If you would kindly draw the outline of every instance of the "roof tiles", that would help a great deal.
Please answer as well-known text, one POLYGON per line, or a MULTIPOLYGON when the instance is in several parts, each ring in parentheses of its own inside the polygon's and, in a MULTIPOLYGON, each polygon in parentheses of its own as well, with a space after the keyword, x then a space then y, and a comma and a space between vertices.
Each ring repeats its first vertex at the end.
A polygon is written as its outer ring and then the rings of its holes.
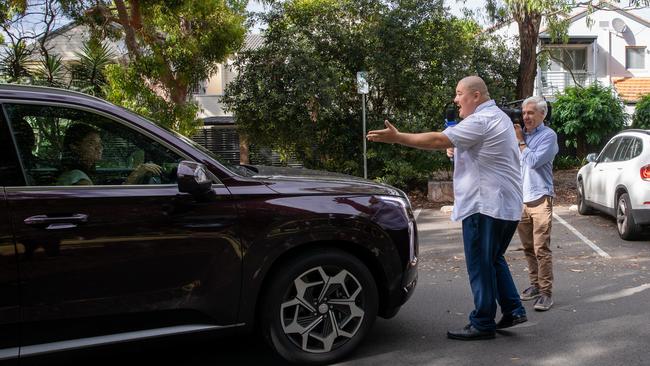
POLYGON ((640 100, 644 95, 650 94, 650 77, 628 77, 626 78, 612 78, 615 87, 617 92, 622 99, 627 102, 636 102, 640 100))

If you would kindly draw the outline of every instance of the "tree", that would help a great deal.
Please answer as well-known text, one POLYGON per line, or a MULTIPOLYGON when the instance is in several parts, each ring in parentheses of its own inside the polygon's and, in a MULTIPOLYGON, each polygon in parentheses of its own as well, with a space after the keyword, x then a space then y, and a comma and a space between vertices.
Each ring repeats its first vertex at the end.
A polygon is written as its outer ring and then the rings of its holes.
POLYGON ((566 88, 563 94, 560 94, 554 104, 552 125, 557 132, 566 135, 566 144, 576 147, 578 158, 585 158, 587 151, 587 144, 593 145, 598 144, 607 136, 622 129, 625 124, 626 115, 624 111, 623 102, 616 96, 611 88, 597 83, 585 88, 579 86, 566 88))
MULTIPOLYGON (((477 73, 487 80, 495 93, 510 96, 514 88, 514 73, 500 73, 514 67, 515 58, 502 44, 479 34, 479 27, 474 22, 449 17, 441 1, 323 0, 295 0, 275 4, 263 18, 267 25, 264 46, 240 53, 234 66, 240 73, 227 89, 224 101, 234 113, 239 130, 250 141, 282 151, 292 151, 309 167, 360 175, 362 170, 361 99, 356 89, 355 74, 366 70, 371 88, 368 97, 368 128, 379 128, 387 117, 405 131, 420 131, 443 128, 443 106, 453 99, 456 83, 463 76, 477 73), (496 52, 490 52, 489 47, 495 47, 496 52)), ((435 163, 435 153, 372 143, 368 150, 370 176, 383 177, 389 182, 403 187, 425 180, 435 163)))
POLYGON ((646 94, 646 95, 642 97, 636 105, 634 114, 632 127, 635 128, 650 129, 650 94, 646 94))
POLYGON ((168 1, 160 0, 143 1, 139 0, 87 0, 69 3, 65 11, 77 20, 92 27, 95 32, 124 41, 128 52, 128 63, 108 66, 109 91, 107 95, 110 100, 124 106, 137 105, 145 115, 153 118, 154 110, 158 118, 166 112, 161 122, 171 128, 186 134, 191 132, 198 122, 189 112, 198 110, 196 104, 189 100, 190 92, 197 83, 206 79, 217 70, 217 64, 240 48, 244 38, 245 0, 223 0, 168 1), (140 102, 153 103, 147 106, 140 106, 140 102))
POLYGON ((9 46, 4 51, 2 62, 2 72, 9 82, 16 82, 23 78, 29 78, 35 75, 46 80, 54 76, 50 73, 60 73, 64 71, 61 62, 56 56, 50 57, 49 49, 46 45, 49 36, 57 24, 62 12, 59 2, 66 2, 71 0, 36 0, 32 2, 12 0, 0 1, 0 29, 9 46), (29 68, 30 64, 36 64, 37 69, 33 73, 29 68), (33 56, 40 53, 38 57, 33 56))

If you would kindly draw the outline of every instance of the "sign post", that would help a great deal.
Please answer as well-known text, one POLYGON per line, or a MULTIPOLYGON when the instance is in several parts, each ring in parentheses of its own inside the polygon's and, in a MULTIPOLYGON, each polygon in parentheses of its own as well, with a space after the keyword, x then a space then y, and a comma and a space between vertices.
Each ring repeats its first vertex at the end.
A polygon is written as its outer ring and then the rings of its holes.
POLYGON ((367 72, 361 71, 357 73, 357 88, 358 94, 361 94, 362 100, 362 123, 363 133, 362 137, 363 143, 363 157, 364 175, 364 179, 367 179, 367 151, 366 128, 366 96, 369 91, 369 85, 367 81, 367 72))

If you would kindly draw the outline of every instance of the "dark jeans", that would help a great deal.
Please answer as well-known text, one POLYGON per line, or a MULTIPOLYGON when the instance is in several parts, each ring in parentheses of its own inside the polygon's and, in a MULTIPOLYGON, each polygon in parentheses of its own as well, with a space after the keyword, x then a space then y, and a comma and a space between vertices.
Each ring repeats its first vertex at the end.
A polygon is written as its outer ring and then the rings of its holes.
POLYGON ((518 221, 510 221, 497 219, 478 213, 465 218, 462 222, 464 248, 469 280, 473 295, 475 308, 469 316, 470 323, 478 330, 495 331, 496 302, 504 315, 525 315, 525 310, 522 304, 507 263, 503 255, 509 244, 518 225, 518 221))

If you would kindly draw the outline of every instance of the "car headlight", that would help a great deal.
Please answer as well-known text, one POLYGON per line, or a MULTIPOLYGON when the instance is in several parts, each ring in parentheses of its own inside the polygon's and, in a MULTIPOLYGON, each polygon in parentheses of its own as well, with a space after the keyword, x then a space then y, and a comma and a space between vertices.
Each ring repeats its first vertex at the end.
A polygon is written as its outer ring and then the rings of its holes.
POLYGON ((414 215, 413 215, 410 201, 405 194, 402 196, 381 196, 380 199, 386 202, 390 202, 400 207, 404 218, 407 224, 409 240, 409 263, 413 266, 417 265, 418 258, 417 260, 416 239, 416 228, 414 215))

